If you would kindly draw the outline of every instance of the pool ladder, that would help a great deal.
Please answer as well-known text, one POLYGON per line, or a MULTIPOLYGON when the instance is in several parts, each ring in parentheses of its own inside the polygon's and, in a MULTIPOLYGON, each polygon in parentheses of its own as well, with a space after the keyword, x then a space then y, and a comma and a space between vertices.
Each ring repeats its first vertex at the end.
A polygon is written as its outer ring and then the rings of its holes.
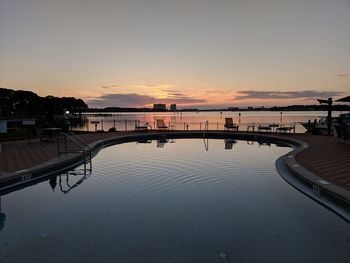
POLYGON ((61 151, 60 142, 59 138, 58 141, 58 156, 62 153, 77 152, 73 150, 68 150, 67 141, 67 139, 80 149, 79 151, 83 152, 84 170, 86 170, 86 165, 88 161, 89 163, 89 169, 91 172, 92 168, 92 150, 90 146, 87 143, 72 132, 62 132, 60 133, 64 140, 64 151, 61 151))
POLYGON ((203 137, 204 145, 207 152, 209 149, 209 139, 207 138, 205 138, 206 133, 208 132, 209 126, 209 122, 207 121, 206 120, 203 133, 203 137))

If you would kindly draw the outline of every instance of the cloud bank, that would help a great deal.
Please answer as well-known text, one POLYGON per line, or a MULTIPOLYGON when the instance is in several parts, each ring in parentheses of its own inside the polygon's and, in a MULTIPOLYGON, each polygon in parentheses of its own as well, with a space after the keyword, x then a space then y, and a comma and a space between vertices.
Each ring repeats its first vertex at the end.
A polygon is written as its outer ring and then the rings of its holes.
POLYGON ((151 104, 158 103, 163 103, 168 104, 175 103, 181 105, 185 105, 199 103, 205 103, 206 100, 186 96, 180 93, 178 94, 174 94, 169 98, 163 98, 159 99, 148 95, 142 95, 134 93, 128 94, 104 94, 97 98, 86 101, 90 107, 140 107, 151 104))
POLYGON ((344 92, 332 91, 315 91, 311 90, 297 91, 256 91, 251 90, 247 91, 238 91, 239 95, 234 98, 234 100, 258 99, 299 99, 308 100, 338 96, 339 96, 345 93, 344 92))
POLYGON ((208 94, 227 94, 231 92, 230 90, 206 90, 205 92, 208 94))
POLYGON ((107 89, 116 88, 119 86, 117 85, 106 85, 108 86, 104 86, 100 87, 103 89, 107 89))
POLYGON ((338 77, 350 77, 350 73, 343 73, 341 74, 337 74, 338 77))

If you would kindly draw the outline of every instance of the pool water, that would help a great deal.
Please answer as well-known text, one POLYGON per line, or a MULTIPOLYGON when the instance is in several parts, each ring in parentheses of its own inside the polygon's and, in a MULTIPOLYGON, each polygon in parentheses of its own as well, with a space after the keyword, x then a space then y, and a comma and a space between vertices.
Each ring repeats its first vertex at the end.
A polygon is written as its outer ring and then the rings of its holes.
POLYGON ((0 262, 184 262, 350 262, 350 225, 338 216, 294 189, 279 176, 275 167, 275 160, 292 148, 254 142, 192 139, 173 140, 133 142, 113 146, 103 149, 93 160, 93 171, 85 173, 82 166, 62 175, 56 176, 35 185, 1 196, 0 251, 0 262))

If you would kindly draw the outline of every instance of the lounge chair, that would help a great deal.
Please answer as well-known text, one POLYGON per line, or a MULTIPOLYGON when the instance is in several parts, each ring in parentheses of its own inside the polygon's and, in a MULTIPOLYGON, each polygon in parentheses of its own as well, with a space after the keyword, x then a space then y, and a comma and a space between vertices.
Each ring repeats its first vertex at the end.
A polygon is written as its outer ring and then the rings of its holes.
POLYGON ((270 131, 272 131, 272 127, 271 127, 268 125, 269 126, 259 125, 257 129, 260 131, 272 132, 270 131))
POLYGON ((238 131, 239 126, 234 123, 233 122, 233 118, 225 118, 225 122, 224 127, 225 130, 230 130, 230 129, 238 131))
POLYGON ((142 125, 140 122, 141 121, 135 121, 135 131, 147 131, 148 129, 148 123, 146 123, 142 125))
POLYGON ((282 124, 281 126, 276 129, 276 132, 286 132, 284 133, 289 132, 291 132, 293 129, 294 134, 295 132, 295 124, 287 126, 286 126, 282 124))
POLYGON ((168 130, 169 128, 170 127, 166 126, 163 119, 157 119, 156 121, 156 125, 157 129, 161 129, 168 130))

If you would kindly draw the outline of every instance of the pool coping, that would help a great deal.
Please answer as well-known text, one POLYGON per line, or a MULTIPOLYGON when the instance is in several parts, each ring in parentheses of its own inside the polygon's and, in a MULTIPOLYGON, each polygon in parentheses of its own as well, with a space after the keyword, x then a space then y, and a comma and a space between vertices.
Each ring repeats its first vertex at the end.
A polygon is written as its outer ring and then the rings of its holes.
MULTIPOLYGON (((231 138, 239 140, 257 141, 262 140, 266 142, 287 144, 294 149, 282 157, 289 170, 300 180, 311 187, 317 194, 325 195, 335 201, 340 202, 345 206, 350 207, 350 191, 328 182, 305 168, 296 160, 296 155, 310 146, 306 142, 293 138, 288 138, 280 136, 261 133, 232 132, 224 131, 156 131, 117 135, 110 138, 98 140, 88 145, 92 150, 92 157, 96 156, 100 150, 106 147, 117 144, 141 140, 146 140, 159 139, 159 137, 184 139, 189 138, 202 138, 205 134, 205 138, 220 139, 231 138)), ((7 190, 11 188, 31 183, 54 174, 65 172, 83 163, 83 153, 69 153, 55 157, 39 165, 23 170, 7 173, 2 173, 0 180, 0 191, 7 190)))
POLYGON ((326 208, 339 216, 349 223, 350 223, 350 210, 348 206, 345 206, 338 202, 335 202, 334 199, 330 198, 326 195, 323 195, 318 192, 315 192, 314 189, 293 174, 288 167, 284 159, 283 155, 276 160, 275 164, 278 174, 289 184, 297 190, 326 208))

